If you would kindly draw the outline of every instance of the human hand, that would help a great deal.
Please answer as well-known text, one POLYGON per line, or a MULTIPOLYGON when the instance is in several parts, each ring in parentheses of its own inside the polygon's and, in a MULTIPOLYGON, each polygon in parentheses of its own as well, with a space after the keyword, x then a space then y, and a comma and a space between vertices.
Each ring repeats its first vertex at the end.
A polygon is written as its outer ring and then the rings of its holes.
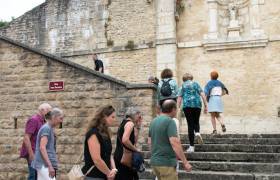
POLYGON ((114 180, 117 173, 117 169, 114 168, 114 170, 113 168, 107 176, 108 180, 114 180))
POLYGON ((184 169, 188 172, 190 172, 192 170, 192 166, 188 163, 190 162, 186 162, 185 164, 184 162, 184 169))
POLYGON ((55 171, 53 167, 51 166, 48 167, 49 173, 49 177, 53 178, 55 175, 55 171))
POLYGON ((28 158, 28 162, 32 162, 34 159, 34 154, 33 153, 29 155, 28 158))
POLYGON ((204 114, 207 114, 208 110, 208 106, 204 106, 204 114))

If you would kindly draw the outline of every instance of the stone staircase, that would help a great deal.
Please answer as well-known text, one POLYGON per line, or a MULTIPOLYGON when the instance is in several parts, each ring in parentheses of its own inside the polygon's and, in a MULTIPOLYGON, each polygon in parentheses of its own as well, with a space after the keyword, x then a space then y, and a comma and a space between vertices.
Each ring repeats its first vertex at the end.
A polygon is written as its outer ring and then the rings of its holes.
MULTIPOLYGON (((195 145, 195 153, 186 154, 188 159, 193 167, 193 172, 188 173, 183 170, 181 162, 180 164, 179 179, 182 180, 280 180, 280 134, 247 135, 243 134, 226 134, 222 135, 202 135, 205 144, 201 145, 195 145)), ((144 154, 147 171, 139 175, 141 180, 146 180, 154 178, 151 172, 151 169, 149 164, 150 152, 149 146, 145 144, 142 149, 144 154)), ((185 151, 188 147, 188 136, 184 134, 181 135, 181 141, 185 151)))

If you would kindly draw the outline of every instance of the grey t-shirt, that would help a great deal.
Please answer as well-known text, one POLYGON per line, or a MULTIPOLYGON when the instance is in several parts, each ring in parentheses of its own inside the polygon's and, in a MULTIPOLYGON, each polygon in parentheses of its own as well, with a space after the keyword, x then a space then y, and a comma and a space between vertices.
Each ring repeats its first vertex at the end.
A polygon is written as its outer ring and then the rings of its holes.
POLYGON ((47 123, 40 128, 40 129, 38 133, 36 141, 35 156, 34 160, 32 162, 32 167, 36 169, 41 169, 43 165, 46 167, 47 167, 47 165, 44 161, 40 151, 40 143, 41 137, 45 136, 49 139, 48 140, 46 147, 48 157, 54 169, 58 169, 57 156, 56 157, 55 139, 54 132, 52 127, 47 123))

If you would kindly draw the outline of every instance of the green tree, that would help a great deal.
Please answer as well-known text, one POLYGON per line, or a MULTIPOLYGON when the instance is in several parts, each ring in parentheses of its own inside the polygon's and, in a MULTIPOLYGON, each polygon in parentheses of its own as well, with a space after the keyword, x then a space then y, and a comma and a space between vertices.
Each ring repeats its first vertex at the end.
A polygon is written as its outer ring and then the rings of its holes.
POLYGON ((1 20, 0 21, 0 28, 6 26, 9 22, 1 20))

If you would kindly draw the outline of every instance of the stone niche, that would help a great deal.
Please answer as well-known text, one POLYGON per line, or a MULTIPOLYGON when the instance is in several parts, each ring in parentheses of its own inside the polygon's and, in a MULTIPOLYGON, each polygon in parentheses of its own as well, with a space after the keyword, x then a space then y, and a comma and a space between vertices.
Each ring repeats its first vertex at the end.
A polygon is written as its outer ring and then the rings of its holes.
POLYGON ((207 0, 209 20, 208 27, 208 34, 205 34, 204 38, 203 45, 207 51, 223 49, 233 49, 251 47, 264 47, 267 45, 268 39, 263 30, 260 26, 260 10, 259 6, 264 5, 264 0, 207 0))

